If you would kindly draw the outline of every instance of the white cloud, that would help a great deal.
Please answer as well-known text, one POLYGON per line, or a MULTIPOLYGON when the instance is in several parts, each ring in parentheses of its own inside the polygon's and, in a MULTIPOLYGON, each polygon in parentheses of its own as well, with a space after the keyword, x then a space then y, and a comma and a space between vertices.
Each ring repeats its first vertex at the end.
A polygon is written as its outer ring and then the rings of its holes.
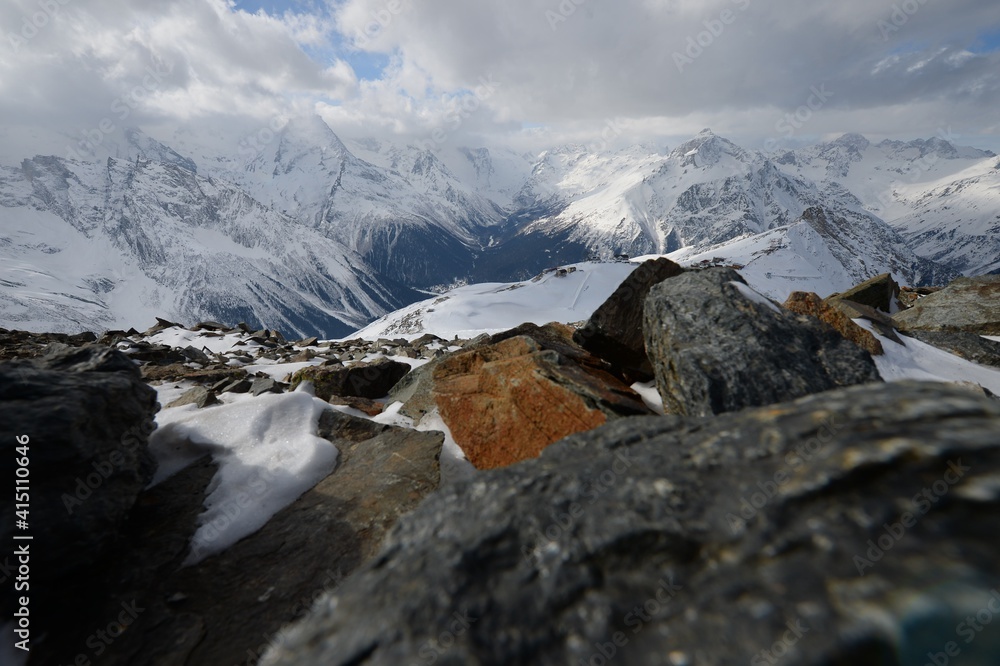
POLYGON ((959 134, 986 135, 997 132, 993 111, 1000 96, 1000 54, 970 49, 978 34, 1000 25, 1000 6, 994 0, 801 2, 782 0, 511 0, 502 3, 456 0, 328 0, 323 12, 308 6, 274 15, 242 12, 225 0, 8 0, 0 5, 0 121, 5 125, 39 124, 86 129, 110 115, 117 123, 193 122, 210 115, 242 114, 264 119, 283 113, 318 110, 337 131, 353 135, 390 134, 422 142, 442 135, 455 142, 477 135, 504 135, 527 125, 548 127, 529 136, 578 139, 600 132, 611 119, 628 119, 620 140, 684 136, 707 126, 738 138, 762 141, 775 136, 780 120, 809 102, 812 88, 824 85, 834 93, 789 137, 793 141, 840 131, 921 136, 952 125, 959 134), (366 53, 387 55, 389 64, 375 81, 359 80, 349 63, 366 53), (147 86, 149 70, 170 69, 155 86, 147 86), (111 113, 112 105, 124 99, 131 117, 111 113), (489 95, 474 93, 489 81, 489 95), (42 6, 59 7, 49 16, 42 6))

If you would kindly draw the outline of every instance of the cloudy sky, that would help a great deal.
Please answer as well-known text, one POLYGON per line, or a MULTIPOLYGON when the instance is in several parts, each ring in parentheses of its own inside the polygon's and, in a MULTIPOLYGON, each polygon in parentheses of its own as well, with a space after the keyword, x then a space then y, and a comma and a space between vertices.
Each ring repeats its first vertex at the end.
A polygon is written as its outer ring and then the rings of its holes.
POLYGON ((444 129, 465 141, 594 141, 602 132, 621 141, 676 141, 706 127, 755 147, 817 140, 853 130, 874 137, 912 138, 948 134, 959 143, 1000 150, 1000 4, 995 0, 839 0, 835 3, 785 0, 4 0, 0 5, 0 126, 38 126, 82 133, 108 120, 116 124, 203 126, 235 114, 262 123, 300 113, 319 113, 335 130, 347 136, 382 136, 420 140, 444 129))

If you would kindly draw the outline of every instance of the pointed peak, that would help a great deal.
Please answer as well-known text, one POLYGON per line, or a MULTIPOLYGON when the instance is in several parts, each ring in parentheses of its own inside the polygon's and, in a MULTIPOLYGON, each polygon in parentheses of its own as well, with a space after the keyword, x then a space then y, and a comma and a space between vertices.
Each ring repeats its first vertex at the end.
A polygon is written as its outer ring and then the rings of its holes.
POLYGON ((858 133, 846 133, 831 143, 833 144, 859 150, 863 150, 867 148, 871 145, 869 139, 858 133))

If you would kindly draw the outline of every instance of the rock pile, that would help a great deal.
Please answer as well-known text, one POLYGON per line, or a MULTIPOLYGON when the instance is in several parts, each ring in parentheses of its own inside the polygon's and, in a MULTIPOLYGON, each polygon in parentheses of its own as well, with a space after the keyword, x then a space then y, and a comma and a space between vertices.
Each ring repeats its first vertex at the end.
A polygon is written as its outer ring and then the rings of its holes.
MULTIPOLYGON (((0 330, 0 366, 0 447, 11 448, 22 431, 32 435, 33 513, 41 527, 40 591, 40 635, 28 666, 88 659, 94 618, 116 618, 129 606, 128 630, 102 648, 100 663, 191 666, 254 663, 300 666, 335 664, 663 664, 802 663, 905 663, 941 648, 936 641, 983 604, 1000 584, 994 535, 1000 526, 1000 403, 960 387, 929 383, 882 383, 872 356, 919 338, 977 361, 1000 366, 1000 343, 983 337, 997 319, 972 294, 993 294, 994 279, 962 281, 935 293, 906 292, 885 275, 831 298, 796 292, 782 307, 752 290, 732 267, 680 268, 665 259, 642 265, 582 327, 531 324, 469 340, 287 340, 278 332, 204 321, 189 329, 162 319, 149 332, 113 331, 102 335, 57 336, 0 330), (222 403, 250 401, 306 383, 331 406, 319 415, 318 432, 341 452, 337 469, 233 547, 184 567, 217 468, 208 455, 150 489, 154 465, 146 444, 157 407, 154 389, 201 419, 222 403), (481 471, 441 484, 444 456, 455 443, 481 471)), ((985 636, 962 654, 988 664, 1000 642, 985 636)), ((14 523, 10 504, 3 507, 0 535, 9 540, 14 523)))

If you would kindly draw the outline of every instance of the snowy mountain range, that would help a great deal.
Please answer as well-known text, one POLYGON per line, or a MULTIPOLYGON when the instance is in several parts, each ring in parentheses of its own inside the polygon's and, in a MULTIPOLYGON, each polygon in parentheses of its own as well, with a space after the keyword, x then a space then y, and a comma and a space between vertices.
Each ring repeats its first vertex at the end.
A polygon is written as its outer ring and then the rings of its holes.
POLYGON ((88 154, 0 155, 0 326, 64 332, 149 325, 155 315, 189 322, 205 319, 247 322, 303 335, 343 336, 382 315, 452 286, 473 282, 524 280, 552 266, 621 255, 667 254, 684 263, 719 261, 739 264, 754 287, 779 299, 800 288, 829 294, 888 270, 905 284, 942 283, 957 274, 1000 272, 1000 163, 995 155, 938 139, 874 144, 855 134, 797 151, 769 155, 743 148, 707 130, 670 151, 646 145, 596 153, 581 146, 563 146, 532 155, 494 147, 434 150, 372 139, 344 143, 319 117, 294 120, 253 140, 180 131, 157 138, 134 128, 108 136, 88 154))

